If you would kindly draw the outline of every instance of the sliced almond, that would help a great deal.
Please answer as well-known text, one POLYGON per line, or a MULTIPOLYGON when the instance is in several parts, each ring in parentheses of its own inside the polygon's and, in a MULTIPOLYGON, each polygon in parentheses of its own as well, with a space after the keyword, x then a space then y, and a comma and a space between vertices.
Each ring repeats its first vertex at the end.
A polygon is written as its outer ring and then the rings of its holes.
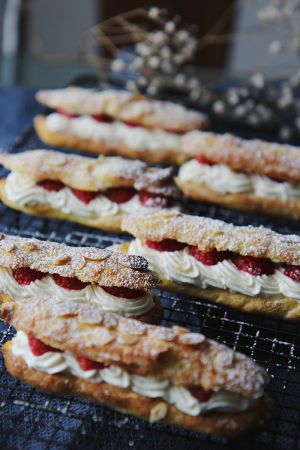
POLYGON ((168 411, 168 407, 166 403, 160 402, 153 407, 150 412, 150 416, 149 419, 150 423, 158 422, 166 417, 168 411))

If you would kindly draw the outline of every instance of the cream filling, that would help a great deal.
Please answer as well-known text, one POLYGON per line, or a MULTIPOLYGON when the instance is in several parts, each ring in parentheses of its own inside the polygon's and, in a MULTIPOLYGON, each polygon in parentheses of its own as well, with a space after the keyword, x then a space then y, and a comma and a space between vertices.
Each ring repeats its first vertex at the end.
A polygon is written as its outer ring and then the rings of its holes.
POLYGON ((45 205, 62 212, 66 214, 71 214, 82 217, 101 217, 114 216, 120 213, 133 214, 138 212, 148 214, 159 210, 162 208, 146 207, 141 204, 139 200, 139 195, 135 195, 127 202, 120 204, 113 202, 105 196, 100 194, 93 200, 86 204, 80 200, 75 196, 70 188, 66 187, 57 192, 47 190, 39 186, 34 178, 27 175, 15 172, 11 172, 7 177, 5 187, 6 194, 9 200, 17 203, 21 206, 45 205))
POLYGON ((74 135, 79 138, 86 139, 90 139, 97 142, 104 142, 104 144, 112 148, 126 147, 131 149, 143 151, 148 150, 148 151, 169 150, 177 151, 181 150, 181 141, 180 137, 174 133, 158 130, 151 130, 141 127, 132 127, 118 121, 107 123, 100 123, 91 116, 86 115, 75 118, 69 118, 57 113, 52 113, 46 117, 45 124, 48 130, 54 132, 62 132, 74 135))
POLYGON ((201 288, 213 287, 230 290, 250 296, 263 295, 270 296, 280 294, 300 301, 300 283, 296 282, 284 275, 282 267, 277 268, 272 275, 255 276, 239 270, 230 260, 225 260, 211 266, 205 265, 189 254, 188 247, 180 251, 170 252, 161 252, 150 248, 139 240, 137 239, 130 243, 128 253, 143 256, 148 260, 150 269, 162 275, 163 277, 178 283, 185 283, 197 286, 201 288))
POLYGON ((181 411, 190 416, 197 416, 208 411, 215 410, 229 412, 235 412, 247 410, 252 405, 255 400, 246 398, 238 394, 222 391, 213 393, 210 399, 206 402, 201 403, 184 387, 174 385, 168 381, 151 376, 146 377, 130 374, 124 370, 117 366, 110 366, 104 369, 82 370, 74 355, 68 352, 47 352, 40 356, 36 356, 32 353, 28 343, 27 335, 23 331, 18 331, 12 342, 11 351, 15 357, 21 357, 25 362, 28 367, 38 371, 53 374, 64 372, 89 381, 95 383, 100 383, 103 381, 111 385, 121 388, 127 388, 145 397, 152 398, 161 398, 168 403, 173 404, 181 411))
POLYGON ((180 181, 187 182, 193 181, 201 184, 205 184, 213 190, 221 194, 250 193, 258 197, 286 200, 300 200, 300 186, 292 184, 288 182, 277 182, 265 176, 254 174, 253 175, 234 172, 228 166, 220 164, 210 165, 197 163, 197 160, 193 159, 182 165, 179 171, 178 177, 180 181))
POLYGON ((154 306, 153 296, 149 293, 135 299, 127 299, 114 296, 107 292, 95 283, 91 283, 81 290, 73 290, 65 289, 57 285, 51 276, 46 275, 40 280, 33 281, 28 285, 19 285, 14 278, 11 268, 0 267, 0 288, 1 292, 11 297, 20 299, 25 298, 39 298, 43 299, 56 298, 63 301, 86 302, 97 303, 106 312, 113 312, 126 317, 133 316, 139 316, 144 314, 151 310, 154 306))

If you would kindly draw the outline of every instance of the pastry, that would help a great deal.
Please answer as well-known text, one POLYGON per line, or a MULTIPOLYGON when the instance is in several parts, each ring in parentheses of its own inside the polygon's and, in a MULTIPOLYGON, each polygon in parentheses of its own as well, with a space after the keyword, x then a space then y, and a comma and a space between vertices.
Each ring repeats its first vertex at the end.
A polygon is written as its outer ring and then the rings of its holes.
POLYGON ((125 215, 138 211, 146 213, 163 208, 173 207, 175 198, 180 193, 173 181, 173 173, 171 168, 151 168, 142 162, 123 159, 119 157, 101 157, 97 159, 45 150, 34 150, 16 154, 0 153, 0 163, 12 172, 7 177, 0 180, 0 198, 7 206, 24 212, 28 214, 68 220, 109 231, 116 232, 120 231, 121 218, 125 215))
POLYGON ((98 310, 113 312, 126 317, 136 317, 146 322, 160 323, 162 316, 162 308, 158 299, 151 294, 151 289, 157 286, 158 280, 148 269, 147 261, 141 257, 130 257, 109 251, 92 247, 72 247, 62 244, 0 234, 0 302, 9 301, 30 301, 36 297, 43 301, 56 299, 72 303, 90 303, 98 310))
POLYGON ((181 166, 176 180, 177 184, 186 196, 192 199, 213 203, 233 209, 287 216, 296 219, 300 219, 300 155, 299 148, 285 145, 270 143, 259 140, 246 140, 227 134, 223 135, 201 132, 189 132, 182 139, 183 152, 192 159, 186 162, 181 166))
POLYGON ((101 92, 75 87, 70 87, 65 89, 43 91, 39 91, 36 96, 39 102, 55 110, 47 116, 43 115, 37 116, 35 120, 35 129, 42 141, 50 145, 68 148, 74 148, 98 154, 114 154, 135 159, 139 159, 154 163, 179 164, 186 160, 186 156, 181 152, 181 139, 179 134, 190 130, 204 128, 207 124, 207 117, 201 113, 189 110, 177 104, 160 101, 155 101, 138 94, 134 94, 124 91, 105 90, 101 92))
POLYGON ((160 421, 197 431, 219 434, 232 437, 254 431, 265 426, 270 416, 269 401, 263 392, 268 379, 266 372, 247 357, 203 336, 178 327, 169 328, 147 325, 133 319, 126 319, 111 313, 104 313, 96 307, 86 304, 35 299, 31 302, 27 301, 3 304, 0 317, 17 329, 17 335, 9 342, 5 343, 2 349, 7 370, 12 375, 38 388, 54 393, 77 395, 93 400, 120 411, 154 422, 160 421))
POLYGON ((295 235, 282 235, 264 227, 236 226, 214 219, 186 215, 174 212, 160 212, 148 216, 134 215, 123 219, 122 229, 132 234, 136 239, 129 243, 122 244, 115 248, 132 255, 142 255, 148 260, 150 269, 157 273, 161 280, 163 288, 184 293, 227 306, 234 307, 246 312, 276 316, 289 320, 300 321, 300 237, 295 235))

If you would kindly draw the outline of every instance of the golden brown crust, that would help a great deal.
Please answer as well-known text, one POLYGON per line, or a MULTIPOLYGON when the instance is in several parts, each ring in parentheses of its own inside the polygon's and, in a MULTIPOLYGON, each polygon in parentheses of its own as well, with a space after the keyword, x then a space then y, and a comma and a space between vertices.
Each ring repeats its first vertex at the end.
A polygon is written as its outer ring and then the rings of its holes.
POLYGON ((161 129, 182 133, 194 129, 202 129, 206 127, 208 123, 208 119, 206 115, 197 111, 193 111, 175 103, 153 100, 137 93, 131 93, 126 91, 112 90, 97 91, 72 86, 64 89, 38 91, 36 95, 37 101, 54 109, 58 108, 70 113, 83 115, 104 114, 119 120, 131 122, 148 128, 161 129))
POLYGON ((45 273, 56 274, 67 277, 75 277, 84 282, 94 282, 104 286, 121 286, 136 289, 148 290, 156 287, 158 280, 148 269, 148 263, 144 258, 138 257, 129 257, 109 251, 92 247, 72 247, 62 244, 34 239, 24 238, 0 234, 0 266, 8 267, 14 269, 22 267, 28 267, 45 273))
POLYGON ((129 390, 110 385, 104 382, 97 384, 66 374, 51 375, 28 368, 23 359, 14 357, 11 351, 11 341, 2 347, 6 368, 11 375, 40 389, 59 394, 66 394, 77 395, 95 401, 124 413, 128 413, 152 422, 159 421, 196 431, 223 435, 233 437, 261 429, 270 421, 270 401, 265 397, 257 400, 252 408, 244 412, 234 413, 221 413, 215 412, 195 417, 189 416, 181 412, 174 406, 168 404, 160 399, 153 399, 142 396, 129 390))
POLYGON ((300 237, 296 235, 282 235, 262 226, 258 227, 248 226, 235 226, 219 220, 215 220, 210 218, 193 216, 165 210, 158 213, 150 214, 146 217, 140 214, 124 217, 121 228, 142 240, 150 240, 158 242, 167 239, 173 239, 190 245, 197 246, 203 251, 208 251, 214 249, 221 251, 229 251, 245 255, 250 255, 256 257, 268 258, 276 263, 285 263, 293 265, 300 265, 300 237))
POLYGON ((215 163, 225 164, 234 170, 248 173, 265 175, 271 178, 293 182, 299 184, 300 180, 300 155, 299 148, 297 147, 275 143, 271 143, 257 139, 251 140, 242 139, 233 135, 228 134, 220 135, 213 133, 209 133, 193 131, 185 135, 182 140, 183 151, 190 159, 196 157, 203 156, 215 163))
POLYGON ((71 352, 108 365, 117 364, 130 373, 141 375, 155 375, 179 385, 200 385, 206 390, 218 390, 222 389, 257 398, 263 394, 265 385, 268 379, 266 372, 247 357, 203 336, 178 327, 167 328, 144 324, 137 320, 122 318, 118 315, 105 313, 95 304, 64 302, 54 299, 49 300, 23 299, 22 302, 5 303, 1 309, 1 317, 17 329, 33 335, 52 347, 71 352))
POLYGON ((132 187, 138 190, 145 190, 170 196, 177 196, 179 192, 174 183, 173 178, 173 172, 172 168, 151 168, 141 161, 132 161, 117 157, 100 157, 97 159, 70 154, 67 155, 60 152, 48 150, 33 150, 23 152, 18 154, 0 153, 0 163, 8 169, 13 171, 31 176, 38 181, 48 179, 61 181, 72 188, 92 191, 105 190, 111 187, 132 187))
MULTIPOLYGON (((281 295, 277 295, 269 297, 259 296, 248 296, 244 294, 231 292, 228 290, 216 288, 208 288, 202 289, 196 286, 180 283, 164 278, 162 274, 158 274, 161 282, 160 289, 164 289, 183 294, 195 297, 214 303, 238 309, 248 313, 265 315, 275 317, 279 317, 286 320, 293 321, 300 321, 300 305, 299 301, 281 295)), ((123 253, 128 254, 130 242, 126 242, 109 248, 123 253)))
POLYGON ((191 158, 181 151, 169 150, 138 150, 124 146, 116 148, 110 146, 108 142, 100 141, 94 141, 90 139, 83 139, 71 134, 64 132, 54 132, 48 130, 45 124, 45 116, 40 115, 35 117, 34 124, 36 132, 41 140, 48 145, 69 149, 77 149, 99 155, 99 154, 108 155, 118 155, 125 158, 136 159, 151 163, 164 164, 170 164, 179 165, 191 158))
POLYGON ((223 195, 213 190, 206 185, 193 180, 183 181, 177 177, 176 182, 178 186, 187 197, 197 201, 202 201, 212 203, 232 209, 250 212, 261 212, 274 215, 285 216, 295 219, 300 219, 300 201, 292 200, 275 199, 259 197, 253 194, 245 193, 224 194, 223 195))

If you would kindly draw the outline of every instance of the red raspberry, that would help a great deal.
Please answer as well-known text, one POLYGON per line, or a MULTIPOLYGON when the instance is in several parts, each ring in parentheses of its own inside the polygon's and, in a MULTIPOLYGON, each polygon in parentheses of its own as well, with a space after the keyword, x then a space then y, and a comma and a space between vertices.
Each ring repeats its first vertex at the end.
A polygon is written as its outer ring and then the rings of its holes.
POLYGON ((113 122, 113 119, 110 117, 104 114, 94 114, 93 113, 92 118, 98 122, 110 123, 113 122))
POLYGON ((45 179, 47 180, 43 180, 37 183, 38 185, 48 191, 53 192, 57 192, 61 190, 65 187, 64 183, 61 182, 57 180, 53 180, 45 179))
POLYGON ((150 248, 154 249, 158 251, 165 251, 172 252, 181 250, 186 247, 186 244, 179 242, 175 240, 167 239, 166 239, 159 242, 156 242, 148 240, 146 241, 146 245, 150 248))
POLYGON ((30 348, 32 352, 35 356, 40 356, 48 352, 59 352, 61 351, 45 344, 41 341, 33 336, 28 336, 28 343, 30 348))
POLYGON ((229 258, 230 256, 230 252, 224 251, 218 251, 215 249, 210 251, 204 252, 199 249, 195 246, 191 246, 190 248, 189 246, 189 254, 202 263, 209 266, 216 265, 217 263, 229 258))
POLYGON ((96 191, 86 191, 72 188, 71 190, 76 197, 83 202, 83 203, 88 204, 98 196, 100 194, 96 191))
POLYGON ((124 287, 112 286, 100 286, 103 290, 112 295, 118 297, 120 297, 128 299, 134 299, 142 296, 146 293, 145 292, 141 290, 132 289, 124 287))
POLYGON ((200 156, 196 158, 198 163, 204 165, 213 165, 215 164, 205 157, 204 156, 200 156))
POLYGON ((141 124, 129 121, 123 121, 124 124, 131 127, 139 127, 143 126, 141 124))
POLYGON ((240 271, 243 271, 255 276, 260 276, 264 274, 269 275, 274 274, 274 266, 273 262, 268 259, 262 258, 257 258, 250 256, 234 255, 233 262, 240 271))
POLYGON ((13 271, 13 276, 18 283, 18 284, 23 285, 28 285, 32 282, 42 279, 45 275, 45 274, 36 270, 25 267, 21 268, 15 269, 13 271))
POLYGON ((77 361, 79 364, 82 370, 86 371, 91 370, 100 370, 105 368, 105 365, 101 363, 94 361, 91 360, 83 356, 77 356, 77 361))
POLYGON ((57 113, 62 115, 68 118, 76 118, 80 116, 77 114, 70 113, 59 108, 57 108, 56 111, 57 113))
POLYGON ((141 191, 139 195, 139 200, 142 205, 146 207, 152 207, 163 208, 173 206, 174 202, 173 198, 164 196, 165 195, 160 194, 152 193, 145 191, 141 191))
POLYGON ((210 398, 212 394, 211 391, 205 391, 202 387, 198 386, 192 386, 188 388, 193 397, 195 397, 200 403, 204 403, 208 401, 210 398))
POLYGON ((286 265, 284 271, 284 275, 285 275, 291 279, 296 282, 300 282, 300 266, 286 265))
POLYGON ((81 282, 78 278, 74 277, 67 277, 61 276, 57 274, 53 274, 53 278, 56 284, 65 289, 72 290, 80 290, 85 288, 89 283, 81 282))
POLYGON ((120 204, 128 202, 136 193, 135 189, 134 188, 126 187, 117 187, 115 188, 111 188, 107 190, 104 194, 107 198, 109 198, 112 202, 120 204))

